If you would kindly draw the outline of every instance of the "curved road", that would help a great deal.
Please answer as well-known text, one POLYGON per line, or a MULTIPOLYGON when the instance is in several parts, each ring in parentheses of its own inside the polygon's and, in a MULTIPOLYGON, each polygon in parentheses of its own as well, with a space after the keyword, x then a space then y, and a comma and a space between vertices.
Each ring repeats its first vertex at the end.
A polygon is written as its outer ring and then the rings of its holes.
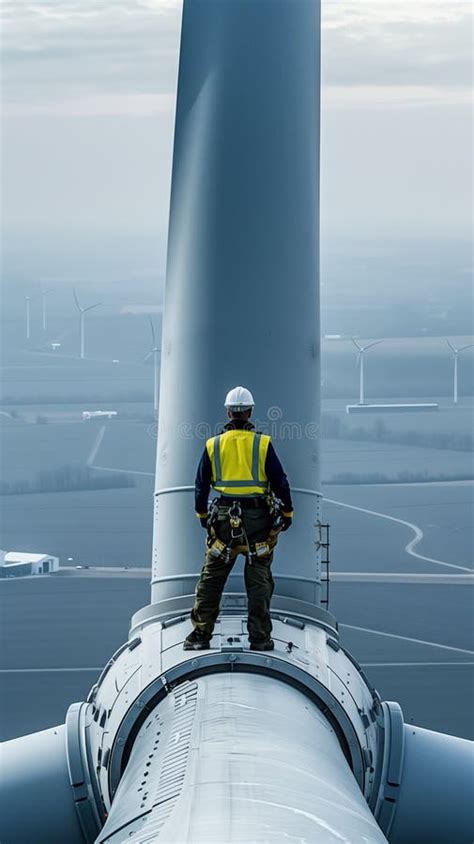
MULTIPOLYGON (((390 515, 325 497, 322 493, 317 493, 322 496, 323 500, 333 505, 349 509, 399 524, 411 530, 415 536, 405 545, 405 552, 416 559, 468 573, 472 573, 472 568, 429 557, 422 554, 415 550, 424 537, 423 531, 418 525, 390 515)), ((154 473, 120 468, 99 466, 95 462, 106 432, 106 426, 103 425, 97 435, 86 463, 89 468, 105 471, 123 472, 131 474, 145 475, 153 477, 154 473)), ((316 493, 308 490, 297 490, 301 492, 316 493)))

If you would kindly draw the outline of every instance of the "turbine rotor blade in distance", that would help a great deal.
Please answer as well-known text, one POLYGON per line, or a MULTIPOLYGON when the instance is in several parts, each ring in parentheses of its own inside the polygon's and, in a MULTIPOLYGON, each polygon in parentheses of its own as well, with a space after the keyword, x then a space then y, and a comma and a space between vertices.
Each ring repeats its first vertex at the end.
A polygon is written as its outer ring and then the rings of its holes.
POLYGON ((79 302, 75 289, 73 287, 73 294, 76 305, 79 311, 82 312, 83 310, 80 305, 79 302))
POLYGON ((355 346, 359 351, 359 352, 363 351, 363 347, 356 341, 354 337, 351 337, 351 340, 355 346))
POLYGON ((474 343, 472 344, 468 344, 459 348, 458 351, 459 352, 466 350, 466 349, 474 347, 474 343))
POLYGON ((364 351, 369 349, 376 345, 377 345, 383 342, 383 340, 379 339, 380 340, 376 340, 364 347, 364 351))
POLYGON ((152 335, 153 343, 153 347, 157 346, 156 345, 155 333, 154 328, 153 322, 151 316, 149 316, 149 321, 152 335))
POLYGON ((82 309, 84 312, 89 311, 103 304, 100 302, 87 307, 82 309))

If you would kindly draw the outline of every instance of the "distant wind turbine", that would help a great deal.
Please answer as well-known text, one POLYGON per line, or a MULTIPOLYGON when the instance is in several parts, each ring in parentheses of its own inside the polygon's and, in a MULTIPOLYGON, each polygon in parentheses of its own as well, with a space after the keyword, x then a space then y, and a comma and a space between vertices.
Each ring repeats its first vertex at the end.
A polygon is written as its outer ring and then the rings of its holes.
POLYGON ((43 289, 41 292, 42 300, 42 326, 44 333, 47 328, 47 318, 46 301, 46 297, 49 292, 51 292, 51 288, 47 289, 43 289))
POLYGON ((474 343, 468 344, 461 347, 457 348, 447 338, 446 343, 452 351, 454 355, 453 387, 453 403, 456 404, 458 403, 458 357, 459 353, 467 349, 474 347, 474 343))
POLYGON ((28 296, 25 296, 26 316, 26 339, 29 340, 30 338, 30 296, 26 295, 28 296))
POLYGON ((364 405, 364 353, 368 350, 374 346, 379 344, 383 342, 382 340, 376 340, 366 346, 362 346, 358 343, 354 337, 351 337, 352 341, 355 346, 358 350, 357 363, 360 367, 359 403, 360 405, 364 405))
POLYGON ((158 408, 158 385, 159 373, 158 354, 162 350, 156 346, 156 341, 154 327, 151 317, 149 319, 152 336, 152 347, 143 360, 144 361, 148 360, 153 355, 154 377, 154 411, 156 412, 158 408))
POLYGON ((84 329, 85 313, 101 305, 101 301, 85 308, 81 307, 79 302, 74 287, 73 292, 75 302, 77 307, 80 314, 80 358, 83 359, 85 358, 85 342, 84 329))

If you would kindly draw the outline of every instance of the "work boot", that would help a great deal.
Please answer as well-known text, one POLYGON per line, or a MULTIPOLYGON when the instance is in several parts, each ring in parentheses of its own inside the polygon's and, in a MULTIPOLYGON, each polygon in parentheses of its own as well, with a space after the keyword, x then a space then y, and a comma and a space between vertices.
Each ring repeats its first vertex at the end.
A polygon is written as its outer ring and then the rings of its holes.
POLYGON ((274 649, 274 642, 271 638, 267 638, 269 639, 259 641, 255 641, 250 643, 250 650, 259 651, 269 651, 274 649))
POLYGON ((205 650, 210 648, 210 638, 209 634, 199 632, 198 630, 194 630, 185 638, 183 645, 183 650, 205 650))

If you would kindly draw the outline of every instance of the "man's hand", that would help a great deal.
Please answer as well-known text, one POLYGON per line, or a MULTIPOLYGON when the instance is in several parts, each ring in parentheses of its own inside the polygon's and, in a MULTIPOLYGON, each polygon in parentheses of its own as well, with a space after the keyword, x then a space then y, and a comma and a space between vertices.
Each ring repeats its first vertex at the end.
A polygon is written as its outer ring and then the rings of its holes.
POLYGON ((293 519, 292 515, 287 515, 282 513, 281 516, 282 526, 281 530, 283 532, 287 530, 291 527, 293 522, 293 519))
POLYGON ((199 517, 199 520, 202 527, 203 528, 206 530, 207 530, 208 522, 208 517, 207 515, 205 516, 199 517))

